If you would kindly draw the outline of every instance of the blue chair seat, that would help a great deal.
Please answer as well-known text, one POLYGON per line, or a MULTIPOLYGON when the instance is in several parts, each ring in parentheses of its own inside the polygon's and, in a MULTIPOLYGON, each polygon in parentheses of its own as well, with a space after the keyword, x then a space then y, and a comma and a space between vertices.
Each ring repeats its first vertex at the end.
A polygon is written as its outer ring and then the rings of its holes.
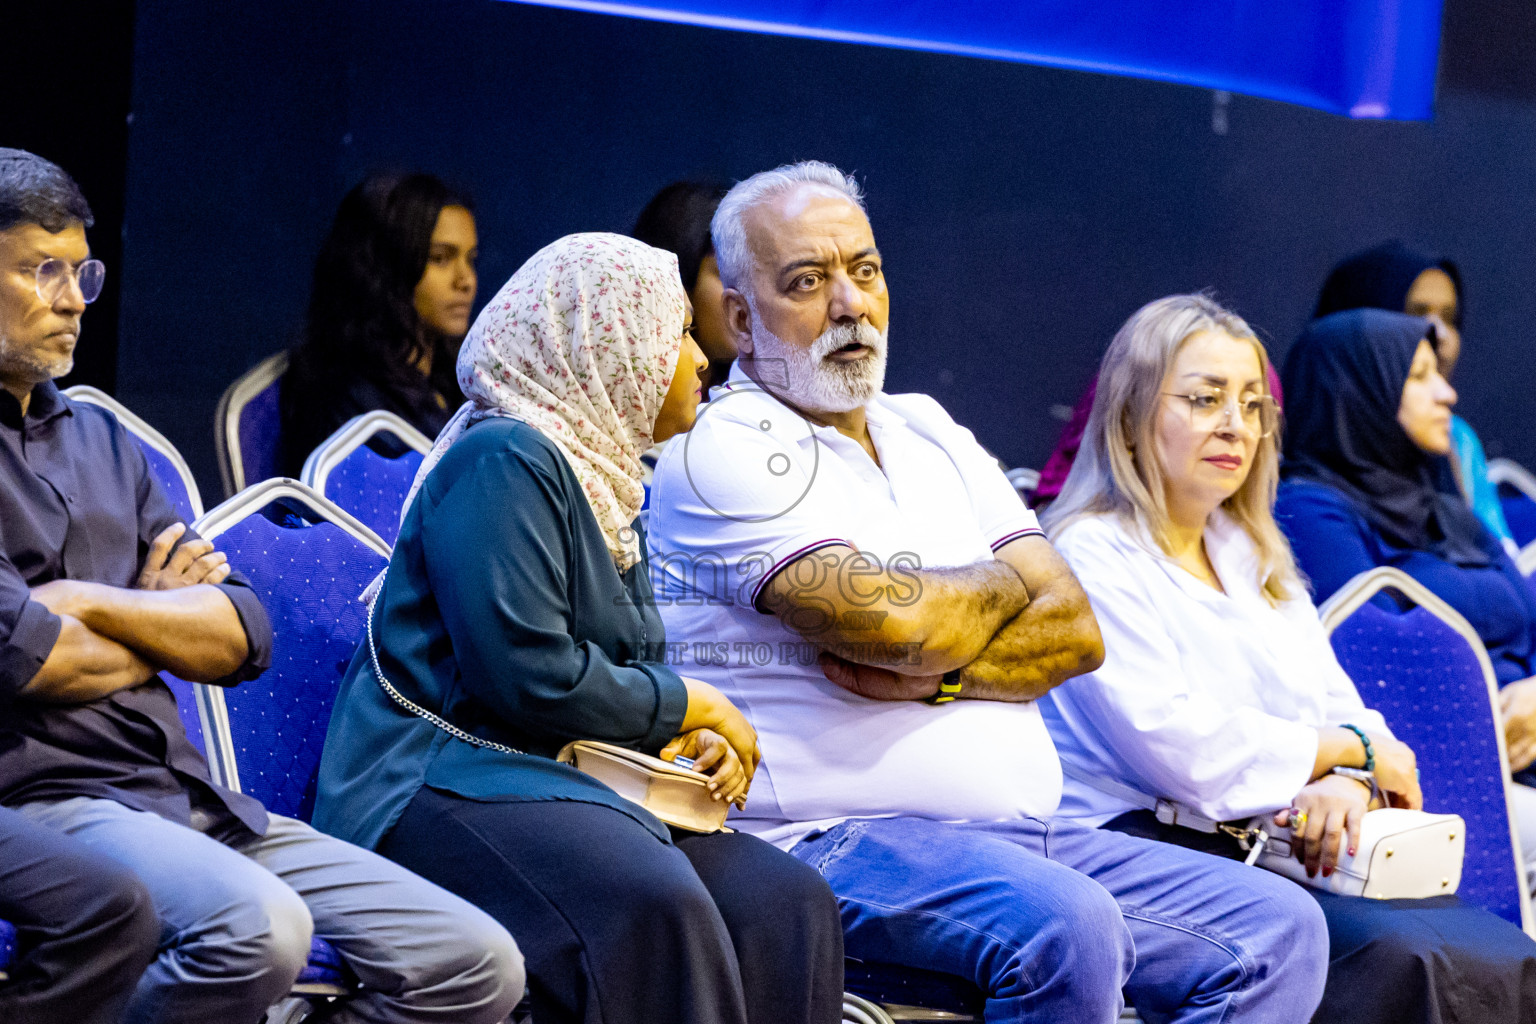
POLYGON ((14 925, 7 921, 0 919, 0 980, 3 980, 16 954, 16 943, 17 933, 14 925))
POLYGON ((336 989, 350 991, 358 987, 357 980, 340 955, 328 941, 319 937, 313 937, 307 965, 300 973, 292 990, 298 994, 329 994, 336 989))

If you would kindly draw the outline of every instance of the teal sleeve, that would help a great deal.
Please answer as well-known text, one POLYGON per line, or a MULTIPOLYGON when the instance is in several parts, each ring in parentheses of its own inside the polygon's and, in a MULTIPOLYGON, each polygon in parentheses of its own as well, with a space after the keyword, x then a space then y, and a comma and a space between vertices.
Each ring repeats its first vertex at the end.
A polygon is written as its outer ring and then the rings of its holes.
POLYGON ((566 491, 556 473, 516 452, 501 452, 483 457, 451 483, 424 517, 422 532, 428 576, 461 673, 463 690, 521 733, 543 737, 556 746, 573 739, 596 739, 655 753, 678 732, 688 703, 685 685, 672 669, 657 663, 616 664, 598 645, 574 639, 570 548, 575 541, 566 491))
POLYGON ((1472 509, 1478 518, 1495 538, 1505 545, 1513 544, 1513 537, 1504 515, 1496 487, 1489 478, 1487 462, 1483 447, 1476 433, 1467 422, 1458 416, 1453 416, 1451 433, 1460 484, 1464 494, 1468 495, 1472 509))

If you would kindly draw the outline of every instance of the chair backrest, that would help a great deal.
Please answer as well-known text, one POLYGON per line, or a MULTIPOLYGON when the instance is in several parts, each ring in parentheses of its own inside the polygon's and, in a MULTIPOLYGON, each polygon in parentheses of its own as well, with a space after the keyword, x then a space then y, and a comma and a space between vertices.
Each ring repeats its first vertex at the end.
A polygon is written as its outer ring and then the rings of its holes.
POLYGON ((1416 752, 1427 811, 1460 814, 1467 824, 1465 858, 1459 894, 1467 902, 1487 909, 1535 934, 1523 878, 1523 858, 1508 789, 1512 785, 1498 712, 1497 683, 1484 647, 1464 617, 1402 571, 1384 566, 1358 575, 1324 604, 1320 612, 1337 656, 1366 704, 1383 714, 1394 734, 1416 752), (1394 591, 1412 605, 1405 611, 1388 598, 1372 600, 1384 591, 1394 591))
POLYGON ((222 395, 215 412, 215 444, 226 497, 233 496, 250 485, 275 476, 279 459, 280 421, 278 401, 281 378, 289 365, 286 350, 266 358, 233 382, 222 395))
POLYGON ((375 410, 350 419, 307 457, 300 479, 307 485, 343 507, 392 546, 398 535, 402 506, 425 455, 431 448, 433 442, 402 418, 385 410, 375 410), (375 447, 384 447, 396 454, 384 454, 375 447))
POLYGON ((357 599, 370 580, 387 566, 390 549, 380 538, 335 504, 297 481, 271 478, 242 492, 205 515, 196 526, 228 555, 231 564, 247 576, 271 619, 274 636, 271 668, 259 678, 232 689, 198 685, 197 694, 210 769, 217 783, 258 797, 271 812, 306 820, 311 816, 320 755, 340 679, 364 633, 366 607, 357 599))
POLYGON ((188 524, 193 523, 204 511, 195 479, 185 459, 168 439, 115 399, 96 388, 85 385, 76 385, 65 390, 64 394, 74 401, 95 405, 113 413, 119 421, 138 441, 152 472, 166 489, 177 511, 188 524))
POLYGON ((1536 550, 1536 476, 1510 459, 1500 458, 1488 462, 1488 478, 1496 487, 1502 509, 1514 540, 1523 550, 1536 550))

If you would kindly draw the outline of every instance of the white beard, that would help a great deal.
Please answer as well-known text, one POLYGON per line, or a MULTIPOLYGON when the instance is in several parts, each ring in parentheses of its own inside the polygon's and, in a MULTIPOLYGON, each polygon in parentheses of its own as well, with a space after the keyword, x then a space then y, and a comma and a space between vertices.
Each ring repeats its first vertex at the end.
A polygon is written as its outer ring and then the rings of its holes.
POLYGON ((0 334, 0 371, 15 377, 40 381, 59 378, 70 372, 73 367, 73 353, 50 359, 12 344, 5 335, 0 334))
POLYGON ((749 303, 753 342, 752 362, 762 385, 791 404, 810 412, 841 413, 863 407, 882 390, 886 366, 888 329, 878 330, 865 323, 836 325, 824 332, 808 347, 793 345, 777 337, 760 319, 755 308, 749 303), (830 359, 831 354, 855 341, 868 346, 872 354, 858 361, 845 363, 830 359))

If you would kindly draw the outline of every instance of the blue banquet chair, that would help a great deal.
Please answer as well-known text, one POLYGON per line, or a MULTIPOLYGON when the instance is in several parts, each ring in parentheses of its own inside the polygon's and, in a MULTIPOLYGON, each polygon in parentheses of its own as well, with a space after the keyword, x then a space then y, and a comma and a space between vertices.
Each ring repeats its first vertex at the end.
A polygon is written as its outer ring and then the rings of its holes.
MULTIPOLYGON (((210 511, 195 524, 249 580, 272 621, 274 640, 271 668, 260 677, 233 689, 197 684, 193 688, 205 753, 215 783, 259 798, 271 812, 308 821, 312 814, 319 757, 342 673, 363 633, 365 608, 357 598, 368 582, 387 565, 390 549, 382 540, 343 510, 297 481, 274 477, 249 488, 210 511)), ((309 963, 293 988, 294 995, 316 998, 341 997, 356 986, 336 951, 322 939, 314 939, 309 963)))
POLYGON ((288 366, 287 352, 280 352, 263 360, 234 381, 222 395, 215 411, 214 433, 215 447, 226 497, 233 496, 250 485, 275 476, 278 464, 280 436, 279 395, 281 379, 288 366))
POLYGON ((120 402, 96 388, 85 385, 75 385, 62 392, 73 401, 97 406, 113 413, 118 420, 137 440, 153 474, 166 489, 178 514, 190 524, 203 514, 203 506, 196 482, 186 461, 170 441, 120 402))
POLYGON ((399 533, 402 506, 425 455, 431 448, 433 442, 396 414, 377 409, 351 419, 317 447, 307 458, 301 474, 302 482, 346 510, 388 543, 393 544, 399 533))
POLYGON ((1507 790, 1512 786, 1498 712, 1497 683, 1484 647, 1466 619, 1401 570, 1382 566, 1356 576, 1323 605, 1319 611, 1337 656, 1367 705, 1381 712, 1396 736, 1415 750, 1427 811, 1460 814, 1467 826, 1465 856, 1459 894, 1464 901, 1487 909, 1534 935, 1518 831, 1507 790))

